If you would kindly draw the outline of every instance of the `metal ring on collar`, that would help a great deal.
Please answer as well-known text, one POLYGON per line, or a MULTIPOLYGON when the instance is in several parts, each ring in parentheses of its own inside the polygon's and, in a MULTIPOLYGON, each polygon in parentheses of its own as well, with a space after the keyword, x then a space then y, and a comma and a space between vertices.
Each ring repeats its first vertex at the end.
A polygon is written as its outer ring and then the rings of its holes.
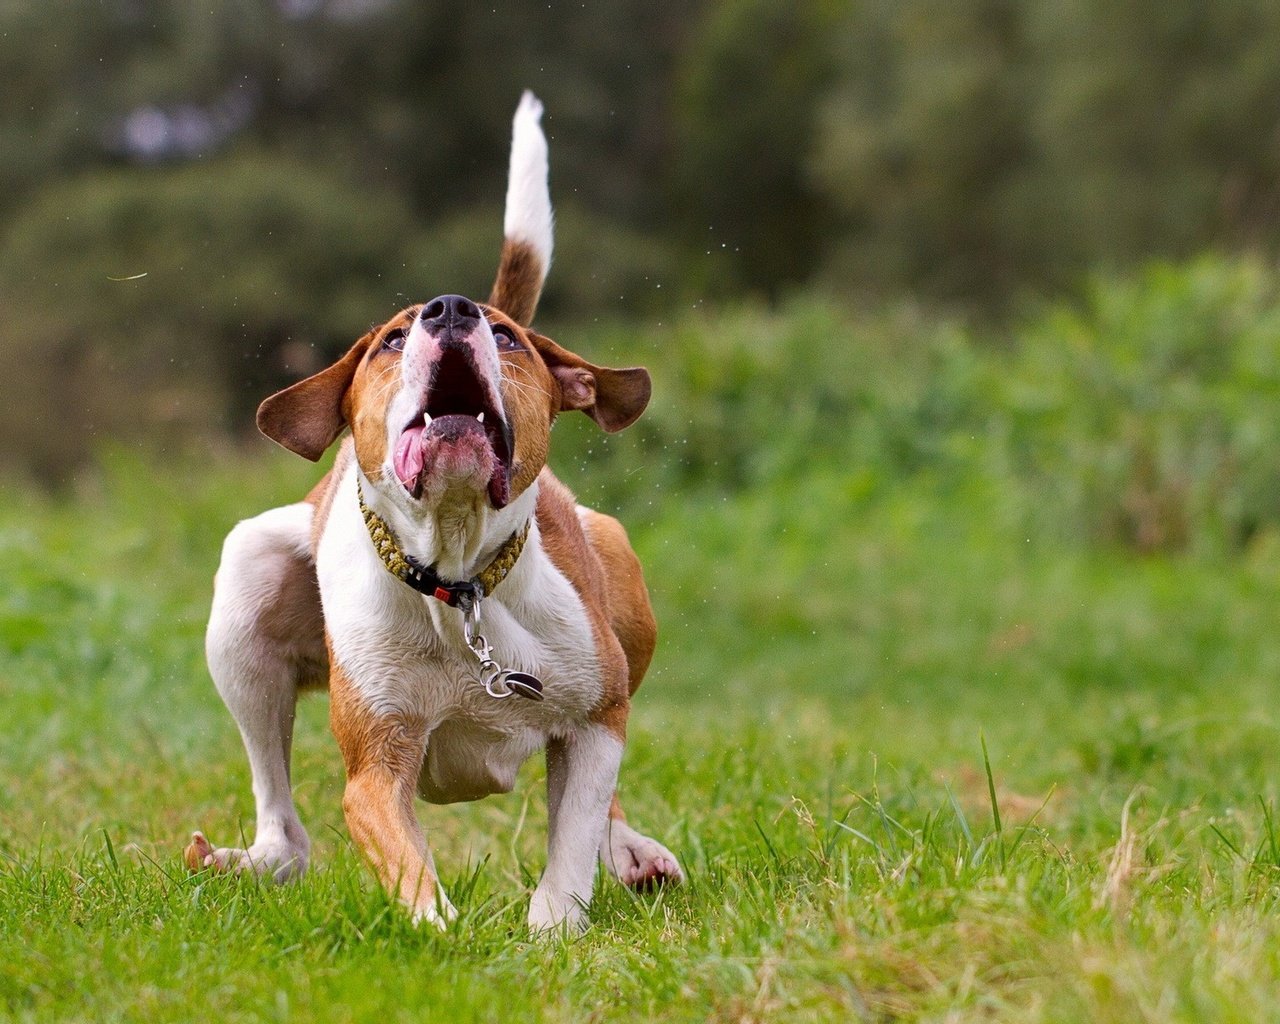
POLYGON ((509 688, 496 690, 495 686, 505 674, 501 667, 491 660, 487 659, 481 662, 480 677, 485 689, 489 696, 499 699, 511 696, 515 691, 509 688))

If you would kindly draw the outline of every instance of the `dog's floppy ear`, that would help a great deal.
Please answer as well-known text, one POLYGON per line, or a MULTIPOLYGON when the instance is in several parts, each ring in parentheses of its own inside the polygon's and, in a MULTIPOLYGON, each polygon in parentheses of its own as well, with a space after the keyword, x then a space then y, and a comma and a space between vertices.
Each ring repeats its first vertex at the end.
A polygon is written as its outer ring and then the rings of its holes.
POLYGON ((529 332, 531 338, 558 385, 560 410, 583 410, 607 432, 617 432, 632 424, 643 412, 651 396, 651 379, 647 370, 640 367, 613 369, 592 364, 543 336, 529 332))
POLYGON ((257 426, 264 435, 287 449, 312 461, 317 461, 339 435, 347 424, 345 398, 360 362, 376 332, 369 332, 333 365, 265 399, 257 410, 257 426))

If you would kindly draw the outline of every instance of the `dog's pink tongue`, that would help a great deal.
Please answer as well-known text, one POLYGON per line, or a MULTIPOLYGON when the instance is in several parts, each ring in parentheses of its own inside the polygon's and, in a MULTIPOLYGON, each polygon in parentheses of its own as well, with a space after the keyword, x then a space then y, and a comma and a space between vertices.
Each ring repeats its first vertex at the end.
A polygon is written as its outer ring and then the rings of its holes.
POLYGON ((395 471, 399 480, 406 489, 413 490, 423 469, 423 458, 421 438, 426 426, 420 424, 404 431, 396 444, 393 461, 395 471))

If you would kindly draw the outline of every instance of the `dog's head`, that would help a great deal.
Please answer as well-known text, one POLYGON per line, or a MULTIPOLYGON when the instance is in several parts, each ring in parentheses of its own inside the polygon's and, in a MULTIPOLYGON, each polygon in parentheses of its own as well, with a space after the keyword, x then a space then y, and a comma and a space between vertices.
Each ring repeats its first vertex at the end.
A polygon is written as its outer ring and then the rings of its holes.
POLYGON ((385 489, 395 487, 426 510, 436 506, 447 492, 484 494, 494 509, 501 508, 531 485, 546 461, 551 423, 562 410, 583 410, 608 432, 624 429, 641 414, 650 397, 650 377, 644 368, 613 369, 594 365, 496 309, 456 295, 445 295, 403 311, 364 336, 334 365, 266 399, 258 411, 258 425, 264 434, 299 455, 316 461, 348 425, 352 430, 358 462, 368 478, 385 489))
POLYGON ((262 433, 308 459, 317 460, 348 425, 352 428, 358 462, 368 479, 409 515, 437 508, 445 495, 474 506, 479 500, 498 510, 526 490, 546 462, 550 424, 562 410, 583 410, 607 431, 622 430, 639 416, 649 400, 651 379, 643 368, 613 369, 596 366, 533 331, 530 326, 551 259, 553 245, 546 140, 540 125, 542 105, 526 91, 514 117, 502 256, 488 306, 451 294, 405 310, 364 336, 333 366, 266 399, 257 412, 262 433))

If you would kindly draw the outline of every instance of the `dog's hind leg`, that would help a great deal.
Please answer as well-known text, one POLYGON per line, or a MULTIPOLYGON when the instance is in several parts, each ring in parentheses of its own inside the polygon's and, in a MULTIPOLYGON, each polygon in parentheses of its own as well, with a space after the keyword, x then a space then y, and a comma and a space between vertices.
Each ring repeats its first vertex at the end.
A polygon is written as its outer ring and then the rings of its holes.
POLYGON ((600 859, 610 875, 626 886, 644 891, 662 885, 677 884, 683 881, 683 873, 674 855, 659 842, 636 831, 627 822, 616 793, 610 806, 606 831, 599 850, 600 859))
MULTIPOLYGON (((610 622, 627 659, 629 678, 629 692, 633 697, 640 686, 654 653, 657 629, 639 561, 631 547, 624 528, 613 518, 579 506, 580 521, 609 581, 609 606, 610 622)), ((599 857, 609 874, 624 885, 639 889, 682 882, 683 874, 674 855, 659 842, 638 832, 629 825, 615 792, 609 809, 607 826, 599 848, 599 857)))
POLYGON ((300 686, 323 684, 328 676, 322 614, 309 541, 313 506, 301 503, 272 510, 237 525, 227 538, 215 583, 213 604, 206 639, 207 660, 215 685, 238 725, 250 763, 256 807, 256 835, 249 849, 216 847, 197 831, 183 857, 191 870, 253 871, 281 882, 305 872, 311 844, 296 811, 291 792, 290 758, 296 699, 300 686))

